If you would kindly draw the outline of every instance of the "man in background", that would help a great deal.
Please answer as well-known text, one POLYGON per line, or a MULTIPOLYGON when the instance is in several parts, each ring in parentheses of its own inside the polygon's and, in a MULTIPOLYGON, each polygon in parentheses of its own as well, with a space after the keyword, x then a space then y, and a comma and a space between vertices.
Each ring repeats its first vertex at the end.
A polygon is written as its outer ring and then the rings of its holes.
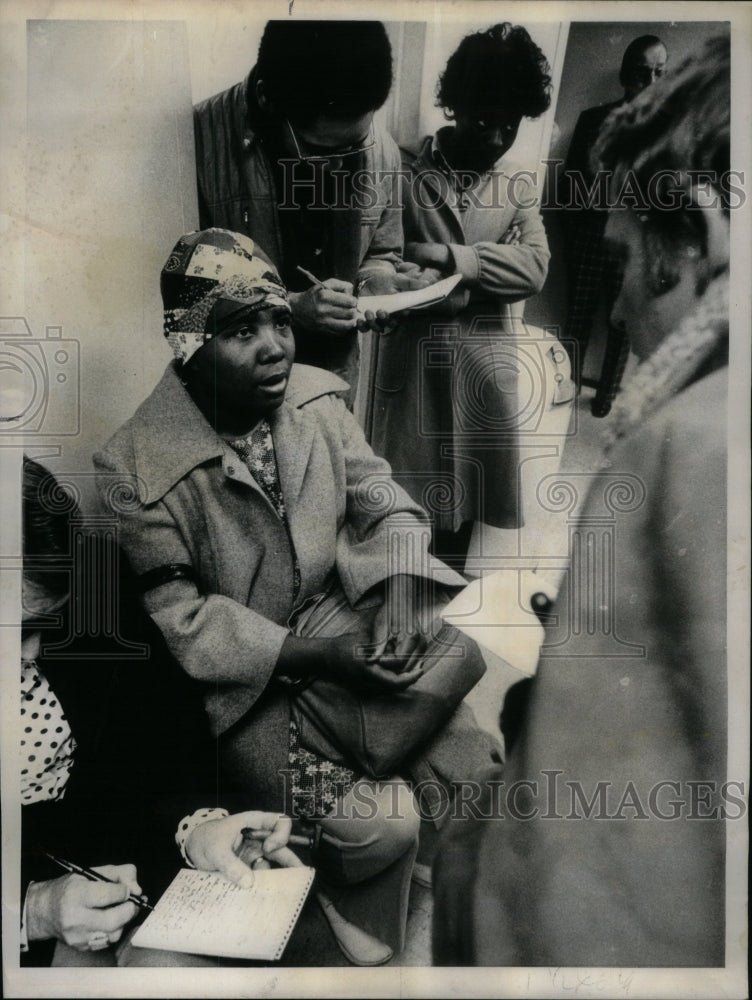
MULTIPOLYGON (((580 114, 575 127, 564 168, 563 183, 560 189, 560 203, 566 210, 564 221, 567 237, 567 259, 569 263, 569 306, 564 341, 578 344, 577 358, 573 359, 577 380, 580 385, 584 358, 602 293, 605 289, 606 308, 609 312, 618 292, 619 264, 602 244, 607 214, 603 208, 583 206, 583 197, 576 192, 592 188, 595 177, 591 162, 591 155, 602 126, 612 111, 628 102, 665 74, 668 56, 665 44, 656 35, 643 35, 633 40, 624 51, 619 76, 624 95, 620 100, 586 109, 580 114)), ((628 344, 623 331, 609 323, 605 356, 591 409, 594 416, 603 417, 608 414, 620 383, 628 355, 628 344)))

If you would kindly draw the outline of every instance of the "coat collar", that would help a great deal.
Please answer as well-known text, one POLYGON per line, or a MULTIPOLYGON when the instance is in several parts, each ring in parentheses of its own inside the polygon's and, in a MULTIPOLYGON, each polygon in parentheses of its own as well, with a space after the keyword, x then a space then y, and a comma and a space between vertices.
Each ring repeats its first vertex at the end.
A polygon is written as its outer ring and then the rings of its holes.
MULTIPOLYGON (((215 431, 195 404, 179 378, 174 363, 170 363, 153 392, 136 412, 130 424, 140 501, 146 505, 156 502, 199 465, 221 457, 225 475, 259 488, 242 464, 238 467, 237 456, 215 431)), ((318 397, 347 389, 346 383, 330 373, 303 365, 293 365, 286 399, 276 412, 269 418, 283 493, 287 505, 292 504, 300 491, 313 440, 315 425, 299 408, 318 397)))
MULTIPOLYGON (((452 174, 453 170, 446 160, 440 147, 441 133, 451 130, 454 126, 444 126, 433 135, 425 136, 417 146, 404 146, 403 150, 415 175, 424 171, 434 171, 438 169, 447 174, 452 174)), ((520 169, 519 165, 505 155, 479 176, 485 177, 495 174, 511 177, 520 169)))

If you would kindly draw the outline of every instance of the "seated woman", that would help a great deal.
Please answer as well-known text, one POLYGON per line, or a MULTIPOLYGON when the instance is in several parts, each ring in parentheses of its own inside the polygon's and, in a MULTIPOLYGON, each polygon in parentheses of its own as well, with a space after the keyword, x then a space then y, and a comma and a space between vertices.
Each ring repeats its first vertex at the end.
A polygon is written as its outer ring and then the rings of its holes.
POLYGON ((247 237, 214 228, 182 237, 161 273, 166 334, 176 356, 153 393, 94 459, 102 496, 111 498, 125 482, 134 498, 120 513, 121 536, 144 591, 146 605, 182 668, 205 685, 205 703, 226 773, 259 792, 259 804, 316 822, 318 870, 343 909, 376 940, 363 956, 338 941, 349 959, 365 965, 386 961, 403 945, 409 884, 417 843, 418 819, 408 785, 397 777, 381 783, 311 751, 291 713, 290 684, 319 676, 337 679, 357 692, 400 692, 421 676, 424 633, 410 622, 433 619, 438 601, 428 583, 457 587, 464 581, 426 553, 430 531, 424 512, 392 482, 387 464, 374 455, 340 397, 345 384, 330 372, 293 364, 294 345, 286 290, 263 254, 247 237))
MULTIPOLYGON (((194 807, 217 803, 218 791, 203 714, 178 668, 172 663, 153 624, 127 597, 131 591, 125 574, 113 580, 89 580, 98 596, 109 592, 120 600, 108 610, 118 624, 108 635, 80 586, 81 571, 102 541, 84 533, 72 498, 43 466, 24 457, 21 702, 22 894, 21 950, 24 965, 57 964, 117 964, 121 952, 113 947, 140 911, 128 894, 141 895, 143 887, 154 900, 182 864, 175 842, 177 829, 186 862, 220 872, 240 885, 253 878, 248 866, 264 854, 288 865, 296 860, 285 847, 292 823, 288 818, 259 812, 235 813, 194 807), (112 880, 112 884, 88 881, 78 874, 65 874, 48 853, 97 870, 112 880), (244 840, 237 834, 244 827, 266 831, 267 840, 244 840), (140 660, 123 660, 124 651, 133 654, 136 638, 149 653, 140 660)), ((116 566, 116 553, 112 550, 98 565, 116 566)), ((243 804, 240 795, 227 795, 227 805, 243 804)))
MULTIPOLYGON (((518 492, 519 476, 517 354, 509 326, 510 305, 539 292, 547 276, 549 249, 530 176, 508 159, 523 117, 538 118, 549 107, 551 83, 547 61, 524 28, 506 23, 467 36, 450 58, 439 82, 437 101, 452 124, 423 139, 416 148, 403 151, 405 260, 439 277, 460 272, 463 280, 444 304, 406 316, 393 334, 377 339, 369 439, 375 451, 388 460, 399 483, 428 506, 434 497, 435 552, 462 570, 474 523, 516 530, 523 523, 518 492)), ((565 372, 553 377, 569 384, 565 372)))

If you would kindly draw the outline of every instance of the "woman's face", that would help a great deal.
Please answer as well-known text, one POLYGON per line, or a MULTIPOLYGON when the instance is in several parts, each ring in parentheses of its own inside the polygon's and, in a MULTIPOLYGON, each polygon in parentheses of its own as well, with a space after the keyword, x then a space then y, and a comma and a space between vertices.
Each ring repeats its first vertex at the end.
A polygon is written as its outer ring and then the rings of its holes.
POLYGON ((294 357, 294 341, 291 326, 291 312, 285 305, 256 311, 241 313, 225 325, 192 356, 186 370, 190 387, 198 390, 203 400, 212 404, 216 411, 240 420, 245 416, 257 420, 277 409, 283 402, 294 357))
POLYGON ((481 171, 489 170, 497 160, 507 153, 516 140, 522 116, 515 113, 496 109, 485 111, 479 110, 471 114, 466 111, 455 111, 455 125, 454 146, 468 166, 481 171))
POLYGON ((632 210, 614 210, 609 215, 605 233, 606 244, 623 262, 623 277, 618 296, 613 306, 610 319, 612 324, 625 330, 633 351, 640 360, 647 358, 697 304, 697 276, 694 264, 698 252, 696 248, 687 247, 678 283, 663 294, 653 295, 649 289, 649 260, 647 255, 643 227, 632 210))

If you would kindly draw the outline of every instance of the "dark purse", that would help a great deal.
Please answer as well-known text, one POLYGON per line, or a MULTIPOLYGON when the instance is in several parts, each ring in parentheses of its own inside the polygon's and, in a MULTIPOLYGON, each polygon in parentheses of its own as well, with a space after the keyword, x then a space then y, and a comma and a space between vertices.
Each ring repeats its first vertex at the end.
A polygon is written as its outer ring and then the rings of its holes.
POLYGON ((292 716, 299 730, 301 745, 336 763, 357 768, 369 777, 380 779, 392 776, 401 765, 415 757, 452 716, 464 698, 485 673, 486 666, 477 644, 453 626, 443 624, 424 656, 424 672, 414 684, 403 691, 369 695, 362 695, 333 680, 317 678, 307 685, 291 691, 292 716))

